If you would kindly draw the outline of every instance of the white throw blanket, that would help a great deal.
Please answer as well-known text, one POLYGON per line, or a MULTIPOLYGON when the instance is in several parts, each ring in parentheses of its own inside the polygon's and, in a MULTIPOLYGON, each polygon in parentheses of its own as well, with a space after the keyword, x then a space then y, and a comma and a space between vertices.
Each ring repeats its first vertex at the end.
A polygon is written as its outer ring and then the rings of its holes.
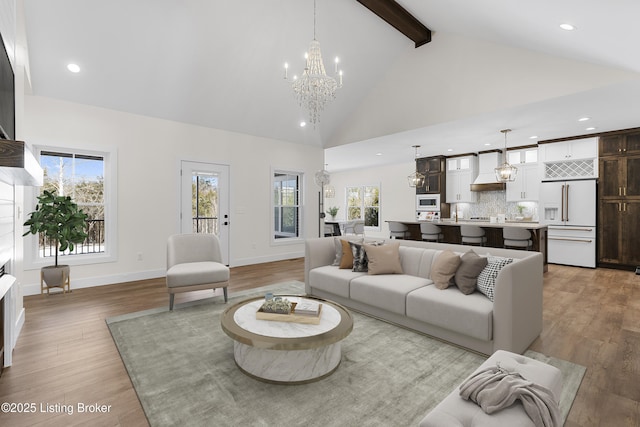
POLYGON ((490 414, 510 406, 519 399, 522 403, 527 414, 537 427, 556 427, 561 425, 558 403, 556 402, 552 392, 546 388, 526 379, 516 372, 509 372, 498 365, 480 371, 466 380, 460 387, 460 395, 466 400, 472 400, 480 406, 486 414, 490 414))

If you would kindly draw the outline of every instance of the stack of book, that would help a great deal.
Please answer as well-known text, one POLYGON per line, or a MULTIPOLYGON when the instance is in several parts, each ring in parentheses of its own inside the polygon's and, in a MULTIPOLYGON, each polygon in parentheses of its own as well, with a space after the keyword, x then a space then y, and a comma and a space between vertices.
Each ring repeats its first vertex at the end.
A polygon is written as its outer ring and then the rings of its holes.
POLYGON ((318 316, 322 305, 323 304, 308 300, 302 300, 295 305, 294 312, 296 314, 301 315, 318 316))

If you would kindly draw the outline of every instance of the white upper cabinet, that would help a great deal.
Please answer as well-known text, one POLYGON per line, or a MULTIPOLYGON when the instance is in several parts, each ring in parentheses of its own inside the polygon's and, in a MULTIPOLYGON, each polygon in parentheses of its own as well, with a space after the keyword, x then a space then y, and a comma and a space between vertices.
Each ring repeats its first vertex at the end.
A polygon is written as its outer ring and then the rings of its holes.
POLYGON ((506 201, 510 202, 527 201, 537 201, 539 198, 539 188, 541 183, 540 170, 538 166, 538 149, 534 147, 508 151, 508 162, 517 167, 518 171, 515 181, 506 183, 506 201))
POLYGON ((507 182, 506 189, 506 201, 510 202, 527 201, 538 201, 539 197, 539 191, 541 183, 539 172, 540 170, 536 162, 528 164, 524 163, 515 166, 518 168, 518 172, 515 181, 507 182))
POLYGON ((470 188, 477 176, 478 172, 478 157, 474 156, 468 156, 452 158, 447 159, 446 192, 446 203, 473 203, 477 202, 478 197, 476 192, 472 192, 470 188))
POLYGON ((539 144, 539 156, 541 161, 542 177, 543 180, 556 180, 571 179, 594 178, 598 178, 598 137, 573 140, 544 144, 539 144))
POLYGON ((540 152, 543 162, 573 160, 597 158, 597 152, 598 148, 597 143, 597 138, 591 138, 565 141, 546 144, 540 144, 540 152))

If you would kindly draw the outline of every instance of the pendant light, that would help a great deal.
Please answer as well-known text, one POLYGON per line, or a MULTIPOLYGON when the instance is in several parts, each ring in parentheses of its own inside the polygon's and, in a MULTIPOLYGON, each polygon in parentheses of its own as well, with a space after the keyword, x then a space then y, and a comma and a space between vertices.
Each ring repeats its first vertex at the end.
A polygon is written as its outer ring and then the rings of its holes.
POLYGON ((504 133, 504 139, 505 141, 504 146, 503 157, 503 161, 502 165, 494 169, 496 178, 498 182, 513 182, 516 178, 517 172, 517 168, 507 162, 507 133, 511 132, 511 129, 504 129, 499 132, 504 133))
MULTIPOLYGON (((416 171, 407 177, 409 185, 409 186, 414 188, 418 187, 423 187, 425 182, 425 175, 422 174, 416 170, 416 171)), ((411 147, 415 148, 415 154, 414 159, 418 157, 418 149, 422 146, 418 145, 414 145, 411 147)))

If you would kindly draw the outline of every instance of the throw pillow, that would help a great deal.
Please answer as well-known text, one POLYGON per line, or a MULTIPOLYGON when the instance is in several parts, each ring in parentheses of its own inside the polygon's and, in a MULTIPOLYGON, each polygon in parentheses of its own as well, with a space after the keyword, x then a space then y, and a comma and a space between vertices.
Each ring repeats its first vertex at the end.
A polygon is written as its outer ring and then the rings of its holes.
POLYGON ((336 255, 332 264, 334 266, 340 266, 341 261, 343 254, 341 239, 337 237, 334 237, 334 243, 336 255))
POLYGON ((454 276, 461 262, 461 258, 450 250, 443 250, 437 257, 433 264, 431 271, 431 280, 433 280, 435 285, 438 289, 446 289, 449 285, 451 280, 454 276))
POLYGON ((487 258, 481 257, 472 250, 470 250, 461 256, 461 263, 455 274, 454 279, 457 286, 463 294, 468 295, 474 292, 476 288, 478 276, 486 266, 488 262, 487 258))
POLYGON ((362 244, 359 243, 349 242, 351 250, 353 257, 353 272, 368 272, 368 262, 367 255, 364 248, 362 244))
POLYGON ((384 245, 364 244, 364 246, 368 260, 368 275, 391 274, 402 274, 403 272, 399 254, 399 248, 400 244, 396 242, 385 244, 384 245))
POLYGON ((342 255, 341 260, 339 266, 340 269, 349 269, 353 268, 353 254, 351 250, 349 241, 340 239, 342 250, 342 255))
POLYGON ((495 281, 501 269, 506 265, 510 264, 514 260, 511 258, 507 258, 488 256, 487 258, 488 264, 479 275, 477 281, 477 289, 492 301, 494 300, 495 281))

